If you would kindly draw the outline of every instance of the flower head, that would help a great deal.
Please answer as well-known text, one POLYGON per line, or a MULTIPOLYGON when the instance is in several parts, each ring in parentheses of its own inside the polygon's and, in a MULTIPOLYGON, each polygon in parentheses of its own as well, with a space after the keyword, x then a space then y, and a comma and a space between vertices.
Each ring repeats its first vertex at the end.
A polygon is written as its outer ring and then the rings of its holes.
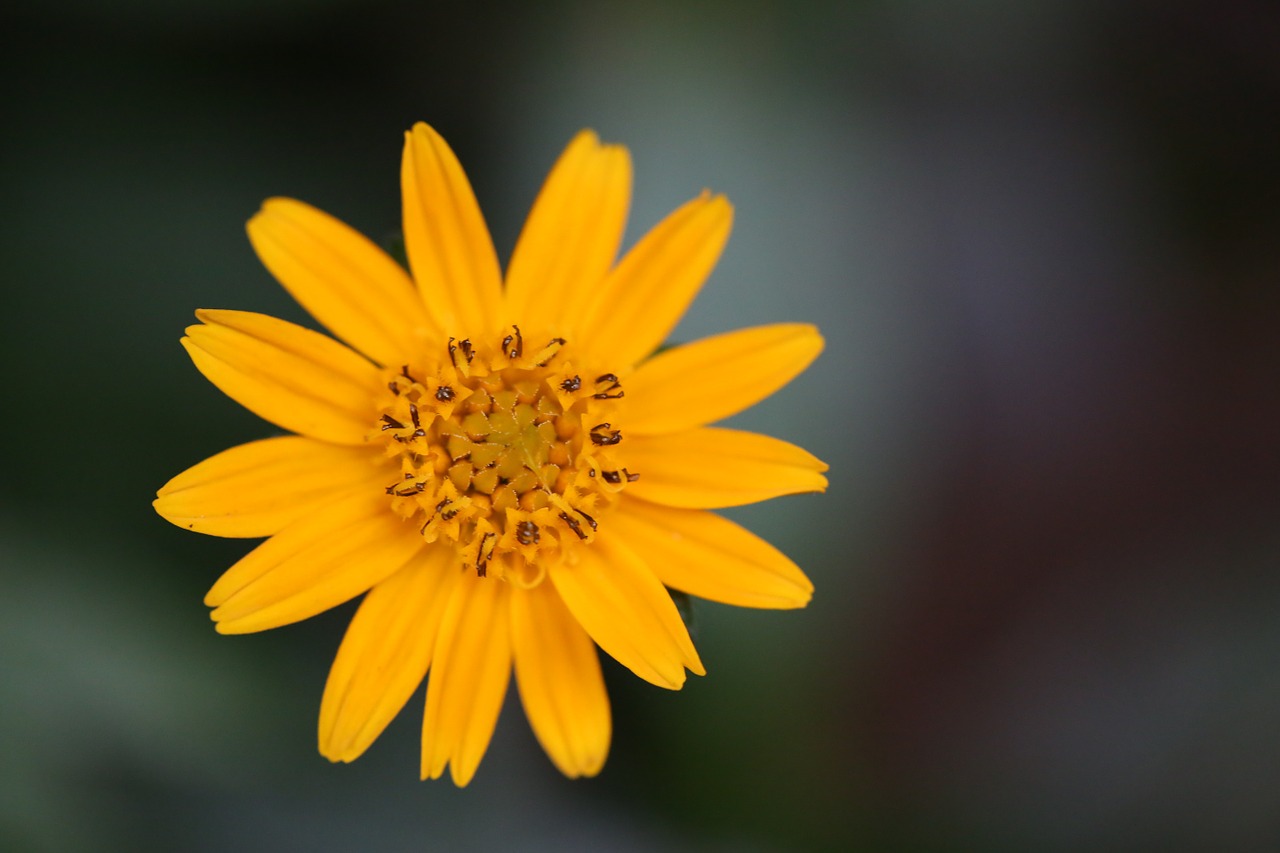
POLYGON ((655 353, 716 263, 730 230, 732 209, 724 197, 703 193, 669 215, 615 263, 630 200, 629 154, 584 130, 568 145, 538 196, 503 280, 487 228, 459 162, 438 133, 421 123, 406 134, 402 168, 403 224, 409 272, 351 228, 298 200, 270 199, 247 226, 260 260, 295 298, 342 342, 264 314, 201 309, 182 342, 199 371, 227 395, 290 434, 232 447, 174 477, 159 491, 155 509, 175 525, 220 537, 269 537, 228 570, 205 596, 220 633, 248 633, 294 623, 364 594, 334 661, 320 706, 319 751, 334 762, 357 759, 427 678, 421 771, 437 779, 448 765, 455 783, 467 785, 486 750, 514 668, 521 700, 536 736, 556 766, 570 778, 599 773, 608 751, 612 723, 595 644, 643 679, 674 690, 704 668, 666 588, 745 607, 791 608, 806 605, 813 588, 803 573, 774 547, 710 510, 826 487, 825 465, 799 447, 758 434, 706 426, 756 403, 788 382, 818 355, 823 341, 812 325, 780 324, 737 331, 655 353))

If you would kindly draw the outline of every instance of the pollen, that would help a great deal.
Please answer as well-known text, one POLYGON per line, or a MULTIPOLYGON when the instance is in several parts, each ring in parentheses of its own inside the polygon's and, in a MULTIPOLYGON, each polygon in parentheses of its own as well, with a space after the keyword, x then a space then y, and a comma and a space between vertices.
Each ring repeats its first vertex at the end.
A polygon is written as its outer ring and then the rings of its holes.
POLYGON ((436 359, 385 370, 385 391, 369 440, 382 443, 399 476, 384 487, 394 513, 416 527, 425 542, 453 545, 461 564, 483 577, 496 577, 526 588, 541 583, 551 560, 572 559, 575 549, 590 545, 621 490, 640 476, 623 465, 625 442, 616 407, 625 393, 617 376, 575 363, 573 346, 563 338, 547 337, 542 344, 528 345, 518 326, 491 341, 451 338, 436 359))

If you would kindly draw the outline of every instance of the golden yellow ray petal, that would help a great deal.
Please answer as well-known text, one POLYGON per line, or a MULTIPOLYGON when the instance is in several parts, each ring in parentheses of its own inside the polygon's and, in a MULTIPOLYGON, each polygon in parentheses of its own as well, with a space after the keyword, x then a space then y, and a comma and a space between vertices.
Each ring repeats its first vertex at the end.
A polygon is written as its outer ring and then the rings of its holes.
POLYGON ((483 335, 496 331, 500 322, 501 274, 492 241, 469 182, 453 151, 436 131, 420 121, 406 135, 401 175, 405 248, 412 273, 428 312, 447 335, 467 336, 483 335))
POLYGON ((444 340, 427 315, 410 277, 394 260, 364 236, 332 216, 304 203, 286 198, 273 198, 247 223, 248 236, 261 261, 293 297, 336 336, 380 364, 393 366, 409 362, 429 343, 444 340))
POLYGON ((797 446, 775 438, 754 433, 714 427, 703 427, 667 435, 626 437, 625 442, 627 470, 640 474, 639 479, 628 486, 628 495, 668 506, 695 509, 710 509, 744 505, 791 493, 825 491, 827 465, 797 446))
POLYGON ((444 610, 457 575, 451 549, 429 546, 393 575, 374 586, 365 597, 348 628, 331 669, 322 699, 318 729, 320 753, 332 761, 350 762, 360 756, 394 718, 422 682, 428 670, 444 610))
POLYGON ((610 530, 625 540, 650 567, 664 585, 709 600, 745 607, 784 609, 804 607, 813 593, 813 584, 791 560, 767 542, 733 522, 709 512, 665 507, 625 496, 622 505, 608 517, 610 530))
POLYGON ((401 567, 425 545, 414 529, 391 513, 383 493, 352 495, 297 521, 261 544, 229 569, 209 591, 204 603, 216 608, 211 614, 220 633, 247 633, 277 627, 313 616, 363 593, 401 567))
POLYGON ((597 652, 588 634, 571 614, 552 585, 544 582, 531 590, 513 592, 511 603, 512 637, 517 685, 528 720, 543 748, 562 773, 571 778, 597 775, 607 757, 611 736, 611 713, 597 652))
POLYGON ((287 430, 321 440, 344 444, 362 444, 376 417, 372 398, 380 386, 377 368, 349 348, 321 334, 270 316, 247 312, 220 310, 199 310, 196 316, 206 324, 189 326, 182 341, 197 368, 224 393, 259 416, 287 430))
POLYGON ((672 433, 711 423, 746 409, 783 387, 812 362, 823 348, 823 340, 815 327, 808 324, 778 324, 734 331, 670 349, 645 362, 625 380, 626 424, 630 434, 672 433))
POLYGON ((439 778, 448 763, 453 781, 461 788, 469 783, 488 746, 505 696, 512 666, 509 609, 510 585, 492 578, 478 578, 469 572, 460 574, 443 617, 428 686, 422 734, 422 779, 439 778))
POLYGON ((541 330, 575 340, 579 321, 614 261, 623 233, 630 201, 631 163, 628 151, 619 145, 601 145, 595 133, 585 129, 570 142, 550 173, 535 202, 515 248, 506 277, 506 319, 523 324, 526 331, 541 330))
POLYGON ((632 247, 599 287, 591 307, 584 315, 578 343, 599 358, 622 369, 637 363, 659 346, 678 322, 716 264, 732 226, 732 207, 724 197, 705 193, 676 209, 632 247))
POLYGON ((619 537, 605 535, 603 531, 590 548, 579 549, 579 561, 572 565, 562 563, 552 564, 549 574, 556 589, 573 616, 601 648, 641 678, 661 687, 678 690, 685 681, 685 667, 699 676, 705 671, 684 625, 668 593, 649 568, 619 537))
POLYGON ((226 537, 260 537, 273 535, 295 520, 316 511, 345 494, 357 490, 376 490, 381 479, 390 480, 378 458, 365 449, 330 444, 299 436, 284 436, 246 443, 214 455, 172 478, 160 489, 153 505, 160 515, 177 526, 207 534, 226 537))

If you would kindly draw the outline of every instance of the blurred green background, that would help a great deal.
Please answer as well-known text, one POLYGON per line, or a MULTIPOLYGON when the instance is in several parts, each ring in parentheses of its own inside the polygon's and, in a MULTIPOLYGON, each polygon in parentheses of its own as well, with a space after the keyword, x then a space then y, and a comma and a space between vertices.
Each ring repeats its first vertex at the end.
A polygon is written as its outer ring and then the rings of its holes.
POLYGON ((1 12, 3 257, 4 473, 0 481, 0 848, 7 850, 608 850, 635 851, 1280 849, 1280 169, 1280 10, 1273 3, 859 2, 436 4, 394 1, 57 0, 1 12), (734 239, 677 339, 779 320, 819 322, 829 347, 810 372, 734 424, 795 440, 832 464, 830 491, 730 513, 794 556, 818 587, 808 611, 776 613, 698 604, 696 637, 710 674, 671 695, 606 664, 615 716, 614 751, 598 780, 567 782, 540 753, 511 691, 493 746, 469 790, 417 782, 420 697, 357 764, 331 765, 316 753, 314 727, 324 679, 352 607, 266 635, 217 637, 207 619, 202 593, 249 544, 186 534, 155 517, 148 504, 163 481, 214 451, 273 432, 202 380, 176 344, 195 307, 245 308, 305 320, 253 257, 242 224, 270 194, 303 198, 383 241, 398 230, 400 134, 416 120, 430 121, 459 152, 505 259, 547 168, 583 125, 632 148, 637 182, 628 242, 705 185, 737 204, 734 239))

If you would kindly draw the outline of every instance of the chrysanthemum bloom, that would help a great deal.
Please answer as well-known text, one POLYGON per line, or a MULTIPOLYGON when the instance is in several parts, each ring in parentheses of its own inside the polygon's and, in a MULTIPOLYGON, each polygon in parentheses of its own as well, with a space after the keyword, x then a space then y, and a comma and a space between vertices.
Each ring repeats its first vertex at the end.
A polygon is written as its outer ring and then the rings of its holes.
POLYGON ((177 526, 223 537, 269 537, 227 571, 205 597, 220 633, 249 633, 300 621, 365 593, 338 651, 320 704, 319 749, 331 761, 351 761, 363 753, 429 674, 422 737, 421 776, 469 783, 488 745, 513 670, 534 733, 556 766, 569 777, 598 774, 609 748, 612 719, 594 643, 647 682, 675 690, 704 668, 666 588, 743 607, 792 608, 806 605, 813 587, 797 566, 767 542, 708 510, 825 488, 825 464, 796 446, 759 434, 707 426, 768 396, 804 369, 822 349, 822 338, 810 324, 779 324, 737 331, 655 353, 719 259, 733 215, 726 199, 704 192, 665 218, 615 264, 630 197, 630 155, 584 130, 568 145, 538 196, 503 280, 489 234, 460 163, 438 133, 420 123, 406 135, 401 176, 404 240, 411 274, 350 227, 297 200, 269 199, 247 227, 262 262, 301 305, 343 342, 266 315, 204 309, 181 341, 201 373, 232 399, 291 434, 236 446, 188 469, 161 488, 155 509, 177 526))

